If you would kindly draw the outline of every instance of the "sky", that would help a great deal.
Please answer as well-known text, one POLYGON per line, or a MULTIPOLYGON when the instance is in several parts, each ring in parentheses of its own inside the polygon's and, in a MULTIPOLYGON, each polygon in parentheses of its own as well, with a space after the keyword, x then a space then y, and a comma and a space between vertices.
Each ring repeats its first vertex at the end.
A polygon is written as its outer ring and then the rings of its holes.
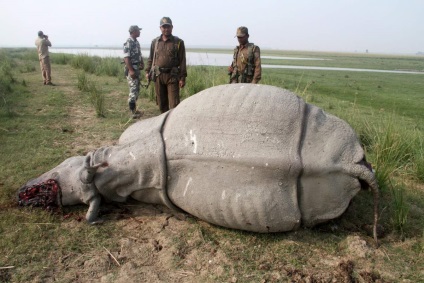
POLYGON ((129 35, 128 28, 132 25, 137 25, 142 28, 139 40, 142 46, 148 46, 154 37, 160 35, 159 22, 164 15, 173 20, 173 34, 184 40, 186 47, 215 47, 232 48, 238 44, 235 35, 238 26, 248 26, 250 36, 249 40, 264 49, 342 52, 363 52, 389 54, 414 54, 424 51, 424 0, 244 0, 240 1, 228 0, 140 0, 136 1, 130 0, 22 0, 16 1, 0 0, 0 47, 33 47, 37 32, 41 30, 48 35, 53 47, 121 47, 129 35))

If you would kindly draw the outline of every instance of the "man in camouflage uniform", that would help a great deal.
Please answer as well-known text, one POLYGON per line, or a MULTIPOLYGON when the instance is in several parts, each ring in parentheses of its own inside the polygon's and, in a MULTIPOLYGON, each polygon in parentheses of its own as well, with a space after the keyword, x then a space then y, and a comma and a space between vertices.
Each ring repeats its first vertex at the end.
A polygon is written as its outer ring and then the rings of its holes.
POLYGON ((232 64, 228 68, 228 72, 230 76, 230 83, 253 83, 255 84, 259 82, 261 78, 261 67, 260 48, 252 43, 248 41, 249 37, 248 28, 241 25, 237 30, 236 34, 239 44, 234 50, 233 60, 232 64))
POLYGON ((168 17, 163 17, 160 21, 161 36, 154 39, 151 44, 149 57, 147 61, 146 74, 146 79, 150 79, 155 81, 155 85, 156 101, 161 112, 163 113, 177 106, 180 102, 179 89, 184 87, 187 75, 186 62, 186 54, 184 41, 176 36, 171 35, 173 27, 171 19, 168 17))
POLYGON ((129 105, 129 108, 133 115, 134 119, 141 117, 142 113, 138 111, 136 106, 136 102, 139 96, 140 88, 140 73, 144 68, 144 63, 142 57, 140 45, 137 39, 140 35, 141 28, 135 25, 129 27, 130 36, 124 44, 123 47, 125 67, 125 75, 126 75, 129 87, 129 97, 128 101, 129 105))
POLYGON ((38 36, 35 41, 35 44, 37 48, 39 59, 41 71, 43 79, 44 85, 54 85, 51 81, 51 67, 48 48, 52 46, 50 41, 49 40, 47 35, 45 35, 42 31, 38 31, 38 36))

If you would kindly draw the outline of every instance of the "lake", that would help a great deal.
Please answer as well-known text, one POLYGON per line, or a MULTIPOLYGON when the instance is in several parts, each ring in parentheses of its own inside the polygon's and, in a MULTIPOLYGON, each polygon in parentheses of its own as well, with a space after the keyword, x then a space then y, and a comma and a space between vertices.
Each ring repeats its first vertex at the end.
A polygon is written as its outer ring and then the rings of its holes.
MULTIPOLYGON (((187 52, 186 55, 188 65, 226 66, 229 66, 232 61, 233 54, 200 52, 187 52)), ((50 52, 55 53, 78 54, 85 54, 90 56, 109 57, 117 57, 122 58, 123 53, 122 49, 106 48, 50 48, 50 52)), ((276 68, 293 69, 316 70, 339 71, 373 72, 388 73, 417 74, 424 74, 424 72, 410 71, 405 71, 368 69, 350 68, 328 67, 300 66, 286 65, 266 65, 262 64, 262 68, 276 68)), ((292 60, 296 60, 303 61, 301 60, 314 61, 327 60, 329 59, 315 58, 287 57, 274 56, 260 56, 263 58, 269 59, 292 60)), ((143 57, 147 57, 149 53, 149 49, 142 49, 143 57)))

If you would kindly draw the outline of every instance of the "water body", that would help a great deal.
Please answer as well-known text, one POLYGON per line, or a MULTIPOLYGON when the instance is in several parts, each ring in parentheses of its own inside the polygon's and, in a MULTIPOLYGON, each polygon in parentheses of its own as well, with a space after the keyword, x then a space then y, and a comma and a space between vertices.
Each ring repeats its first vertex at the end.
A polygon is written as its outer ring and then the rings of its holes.
MULTIPOLYGON (((186 52, 187 60, 187 64, 195 66, 199 65, 216 66, 229 66, 232 61, 233 54, 198 52, 186 52)), ((424 72, 413 71, 395 70, 362 69, 356 68, 325 67, 304 66, 282 65, 264 65, 263 63, 262 68, 275 68, 292 69, 315 70, 338 71, 372 72, 406 74, 424 74, 424 72)), ((80 48, 50 48, 50 52, 54 53, 79 54, 85 54, 90 56, 109 57, 117 57, 122 58, 124 52, 120 49, 80 48)), ((265 59, 295 60, 303 61, 301 60, 316 61, 327 60, 329 59, 315 58, 285 57, 272 56, 260 56, 265 59)), ((147 49, 142 49, 142 53, 145 58, 151 52, 147 49)))
POLYGON ((275 68, 294 69, 315 70, 339 71, 345 71, 366 72, 370 72, 387 73, 408 74, 420 74, 424 75, 424 72, 414 71, 392 70, 385 70, 371 69, 349 68, 329 67, 325 67, 303 66, 281 65, 262 65, 263 68, 275 68))

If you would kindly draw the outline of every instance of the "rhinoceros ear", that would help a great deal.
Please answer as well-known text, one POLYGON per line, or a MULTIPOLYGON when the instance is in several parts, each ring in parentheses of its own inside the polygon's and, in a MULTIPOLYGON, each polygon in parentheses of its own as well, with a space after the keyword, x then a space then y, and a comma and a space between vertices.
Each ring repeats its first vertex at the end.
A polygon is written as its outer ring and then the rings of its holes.
POLYGON ((86 156, 84 160, 83 167, 81 168, 79 176, 82 183, 87 184, 91 183, 92 182, 97 171, 99 167, 103 166, 107 166, 107 163, 105 162, 94 164, 93 157, 93 152, 89 152, 86 156))

